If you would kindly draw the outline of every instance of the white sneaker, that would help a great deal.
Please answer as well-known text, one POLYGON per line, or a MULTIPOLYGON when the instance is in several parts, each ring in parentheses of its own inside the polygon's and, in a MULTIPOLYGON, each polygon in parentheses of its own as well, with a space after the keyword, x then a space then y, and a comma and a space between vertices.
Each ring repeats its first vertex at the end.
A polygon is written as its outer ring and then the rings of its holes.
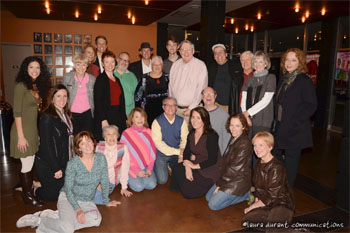
POLYGON ((40 223, 40 218, 36 215, 30 214, 28 214, 21 217, 21 218, 17 220, 16 224, 17 228, 25 227, 29 226, 33 228, 38 226, 40 223))
POLYGON ((58 214, 58 210, 55 211, 50 209, 46 209, 46 210, 35 212, 33 215, 37 216, 41 218, 53 218, 57 219, 59 218, 58 214))

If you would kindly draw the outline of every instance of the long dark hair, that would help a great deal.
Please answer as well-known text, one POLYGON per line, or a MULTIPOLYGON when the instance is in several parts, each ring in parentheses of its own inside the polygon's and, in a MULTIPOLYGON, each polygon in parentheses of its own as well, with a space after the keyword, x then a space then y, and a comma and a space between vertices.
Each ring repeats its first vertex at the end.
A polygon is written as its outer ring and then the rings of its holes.
MULTIPOLYGON (((197 112, 199 114, 204 125, 203 128, 203 134, 206 134, 215 132, 215 131, 212 127, 210 121, 210 117, 208 111, 203 107, 197 107, 193 109, 192 109, 190 113, 190 121, 193 114, 193 112, 197 112)), ((195 130, 192 126, 191 122, 189 127, 190 131, 190 133, 193 133, 195 130)))
POLYGON ((46 109, 45 112, 47 114, 52 117, 58 118, 59 117, 53 102, 53 99, 56 93, 61 90, 66 90, 67 94, 67 103, 63 109, 65 114, 72 120, 71 113, 69 107, 69 93, 65 85, 61 84, 58 84, 52 88, 49 100, 49 104, 46 109))
POLYGON ((50 75, 48 71, 47 67, 41 59, 37 57, 33 56, 29 56, 23 60, 16 78, 16 82, 19 83, 23 83, 27 88, 29 90, 33 89, 33 84, 36 84, 37 88, 38 88, 39 96, 44 100, 46 97, 50 83, 50 75), (28 74, 28 67, 31 62, 38 62, 40 66, 40 74, 36 79, 33 83, 33 81, 32 77, 28 74))

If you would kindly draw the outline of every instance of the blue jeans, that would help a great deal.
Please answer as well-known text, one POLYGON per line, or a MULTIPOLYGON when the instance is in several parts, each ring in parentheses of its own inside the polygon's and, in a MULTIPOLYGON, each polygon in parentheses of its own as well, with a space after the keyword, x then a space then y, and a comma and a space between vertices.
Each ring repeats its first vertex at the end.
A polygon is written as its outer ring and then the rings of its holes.
POLYGON ((168 163, 171 169, 173 169, 176 165, 178 160, 178 156, 177 155, 169 156, 164 156, 163 154, 157 153, 157 158, 155 162, 154 169, 155 174, 157 178, 158 183, 160 184, 164 184, 167 182, 169 173, 168 172, 168 163))
MULTIPOLYGON (((97 205, 104 205, 102 196, 102 192, 100 190, 96 189, 95 198, 94 196, 93 202, 97 205)), ((110 195, 113 191, 116 185, 111 183, 109 183, 109 193, 110 195)))
MULTIPOLYGON (((152 171, 152 173, 150 177, 139 177, 133 178, 129 173, 129 177, 128 184, 130 188, 131 189, 136 192, 140 192, 144 190, 145 189, 150 190, 154 189, 157 185, 157 179, 154 171, 152 171)), ((145 171, 148 169, 146 168, 143 170, 145 171)))
POLYGON ((242 202, 246 200, 249 200, 250 195, 250 191, 249 191, 245 194, 242 196, 237 196, 228 194, 220 190, 215 194, 214 195, 214 191, 218 187, 214 184, 211 188, 206 195, 206 200, 208 201, 208 205, 211 210, 219 210, 238 203, 242 202))

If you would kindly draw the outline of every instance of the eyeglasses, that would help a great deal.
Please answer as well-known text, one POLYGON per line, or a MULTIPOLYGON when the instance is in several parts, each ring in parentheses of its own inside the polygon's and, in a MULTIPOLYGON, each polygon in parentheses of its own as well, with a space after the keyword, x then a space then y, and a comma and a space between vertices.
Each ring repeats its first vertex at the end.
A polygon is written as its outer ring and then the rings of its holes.
POLYGON ((125 62, 125 63, 129 63, 131 61, 123 59, 120 57, 118 57, 119 60, 125 62))

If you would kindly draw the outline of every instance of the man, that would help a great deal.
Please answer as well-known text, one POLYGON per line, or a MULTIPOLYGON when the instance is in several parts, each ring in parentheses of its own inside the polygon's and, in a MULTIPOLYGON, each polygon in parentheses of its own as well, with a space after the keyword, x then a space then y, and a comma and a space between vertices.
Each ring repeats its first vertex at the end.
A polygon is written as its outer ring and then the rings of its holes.
POLYGON ((141 60, 131 63, 129 69, 131 71, 136 75, 138 81, 142 79, 143 75, 152 71, 151 61, 151 57, 153 49, 148 42, 142 42, 139 51, 141 58, 141 60))
POLYGON ((163 100, 163 108, 164 112, 152 122, 152 138, 156 146, 157 150, 157 158, 155 162, 154 169, 159 184, 165 184, 168 179, 168 164, 171 169, 173 169, 177 163, 183 162, 183 152, 186 145, 188 132, 188 127, 186 122, 183 118, 176 115, 177 105, 177 100, 171 97, 168 97, 163 100))
POLYGON ((169 74, 172 64, 179 59, 180 59, 180 57, 177 53, 177 51, 178 41, 172 36, 170 36, 167 42, 166 47, 168 51, 169 55, 167 59, 164 60, 163 65, 163 72, 169 74))
POLYGON ((240 101, 239 97, 243 82, 242 69, 238 59, 234 58, 231 60, 227 60, 227 54, 225 46, 222 44, 215 44, 212 48, 214 58, 215 62, 209 65, 208 71, 209 81, 209 86, 214 88, 218 93, 216 100, 218 105, 230 113, 230 114, 239 112, 240 106, 240 101))
POLYGON ((201 99, 201 91, 208 86, 208 74, 206 66, 203 62, 193 56, 194 52, 195 52, 193 43, 187 40, 183 40, 179 46, 180 54, 182 58, 176 61, 171 67, 169 79, 170 79, 169 86, 169 96, 173 97, 177 100, 178 106, 177 114, 184 117, 187 122, 188 122, 191 109, 195 108, 200 103, 201 99))
POLYGON ((117 65, 114 74, 120 80, 124 93, 125 103, 125 107, 126 115, 128 115, 135 106, 134 96, 137 84, 138 84, 136 76, 131 72, 128 69, 130 58, 129 54, 126 52, 121 52, 118 57, 117 60, 117 65))
POLYGON ((241 65, 243 69, 243 83, 240 92, 240 100, 239 104, 241 102, 242 94, 242 90, 246 82, 249 78, 249 77, 253 76, 254 71, 252 67, 252 65, 253 53, 250 51, 246 51, 241 54, 240 59, 241 65))
POLYGON ((106 37, 101 35, 100 35, 95 38, 96 49, 97 53, 97 58, 94 63, 100 69, 100 73, 103 73, 104 69, 102 63, 102 54, 107 50, 107 46, 108 42, 106 37))
POLYGON ((228 144, 229 139, 230 141, 231 136, 227 131, 225 125, 226 127, 226 122, 229 116, 229 114, 222 108, 218 107, 215 103, 215 101, 217 97, 217 92, 211 87, 206 87, 202 92, 202 99, 204 104, 204 108, 209 112, 210 118, 210 122, 214 130, 218 133, 219 137, 219 146, 221 154, 222 156, 228 144))

